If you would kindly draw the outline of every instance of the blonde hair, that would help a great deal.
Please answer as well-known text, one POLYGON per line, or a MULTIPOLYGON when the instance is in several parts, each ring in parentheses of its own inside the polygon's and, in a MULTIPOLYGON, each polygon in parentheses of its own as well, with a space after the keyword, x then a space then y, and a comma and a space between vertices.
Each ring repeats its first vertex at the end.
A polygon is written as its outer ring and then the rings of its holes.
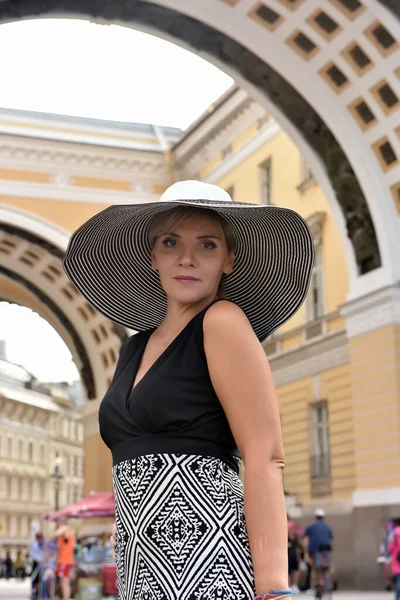
MULTIPOLYGON (((235 241, 232 228, 228 221, 213 210, 194 207, 192 206, 181 206, 162 212, 154 216, 149 225, 149 235, 151 247, 154 248, 157 237, 168 232, 174 231, 177 228, 192 222, 195 218, 208 216, 213 222, 218 224, 221 228, 227 247, 229 253, 234 252, 235 248, 235 241)), ((218 290, 218 297, 224 297, 223 286, 224 275, 222 275, 218 290)))

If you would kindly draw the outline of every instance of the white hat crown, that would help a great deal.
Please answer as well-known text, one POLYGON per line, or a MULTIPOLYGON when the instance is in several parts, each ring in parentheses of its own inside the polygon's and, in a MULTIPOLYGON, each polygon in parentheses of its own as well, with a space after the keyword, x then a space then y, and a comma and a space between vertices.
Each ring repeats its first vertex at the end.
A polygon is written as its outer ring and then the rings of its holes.
POLYGON ((159 202, 194 201, 198 200, 222 203, 234 203, 228 192, 215 185, 194 180, 183 181, 177 182, 168 187, 161 197, 159 202))

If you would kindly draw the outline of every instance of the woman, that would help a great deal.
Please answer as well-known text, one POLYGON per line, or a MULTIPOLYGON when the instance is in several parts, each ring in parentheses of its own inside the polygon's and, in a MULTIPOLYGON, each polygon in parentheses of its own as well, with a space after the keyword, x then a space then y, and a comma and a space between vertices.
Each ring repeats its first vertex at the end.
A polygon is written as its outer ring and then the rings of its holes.
POLYGON ((112 320, 140 332, 123 343, 114 377, 99 410, 100 433, 112 452, 116 516, 115 546, 120 600, 156 598, 162 600, 232 599, 247 600, 252 597, 281 597, 292 592, 288 590, 287 525, 281 474, 284 463, 279 413, 272 378, 261 342, 296 312, 306 297, 313 259, 313 242, 307 224, 294 212, 276 207, 234 203, 224 189, 191 180, 171 185, 157 203, 110 207, 84 224, 71 238, 64 264, 67 275, 92 305, 112 320), (238 473, 241 456, 245 466, 245 495, 238 473))
POLYGON ((391 556, 392 572, 396 579, 396 583, 395 600, 400 600, 400 517, 393 519, 393 523, 394 527, 391 540, 388 547, 388 550, 391 556))

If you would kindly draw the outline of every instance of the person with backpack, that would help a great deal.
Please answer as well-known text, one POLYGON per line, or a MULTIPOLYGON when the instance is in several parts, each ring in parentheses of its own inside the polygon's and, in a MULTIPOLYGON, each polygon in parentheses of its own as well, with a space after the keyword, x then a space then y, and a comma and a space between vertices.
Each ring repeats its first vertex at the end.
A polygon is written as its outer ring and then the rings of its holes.
POLYGON ((396 517, 398 518, 393 519, 394 528, 393 533, 388 549, 392 559, 392 568, 393 574, 396 578, 395 600, 400 600, 400 517, 396 517))

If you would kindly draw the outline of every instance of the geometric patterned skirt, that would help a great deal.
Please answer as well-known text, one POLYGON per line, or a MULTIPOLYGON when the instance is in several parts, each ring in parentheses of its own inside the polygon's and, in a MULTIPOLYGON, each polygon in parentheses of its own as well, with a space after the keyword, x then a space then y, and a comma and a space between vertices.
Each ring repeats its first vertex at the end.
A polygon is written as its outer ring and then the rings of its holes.
POLYGON ((234 470, 218 458, 181 454, 151 454, 120 462, 113 467, 113 481, 116 506, 116 525, 115 548, 119 594, 119 600, 250 600, 254 595, 254 577, 244 515, 243 484, 234 470))

